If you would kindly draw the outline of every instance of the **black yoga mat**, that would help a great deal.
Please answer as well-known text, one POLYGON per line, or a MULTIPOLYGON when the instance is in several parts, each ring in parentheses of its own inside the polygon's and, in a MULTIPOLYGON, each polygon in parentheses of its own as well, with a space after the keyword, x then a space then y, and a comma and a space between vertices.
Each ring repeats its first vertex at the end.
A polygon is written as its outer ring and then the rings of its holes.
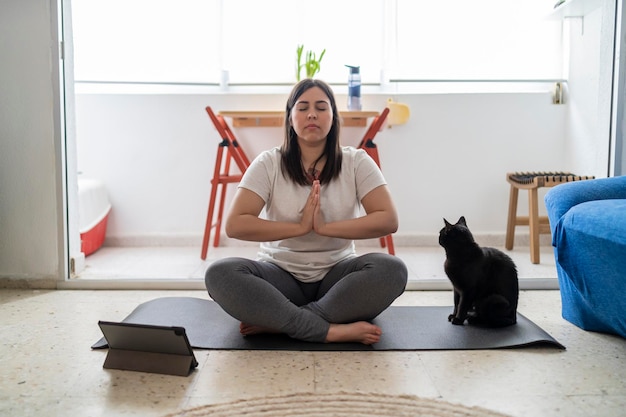
MULTIPOLYGON (((391 306, 372 321, 383 329, 383 335, 380 342, 370 346, 357 343, 314 343, 299 341, 280 334, 266 334, 243 337, 239 332, 239 322, 223 311, 219 305, 212 300, 187 297, 166 297, 152 300, 139 305, 123 322, 168 326, 180 326, 185 328, 192 347, 199 349, 242 350, 338 351, 390 351, 431 350, 463 350, 509 348, 537 345, 544 345, 564 349, 566 348, 538 326, 518 312, 517 324, 502 328, 483 328, 467 325, 460 326, 449 323, 447 319, 453 307, 409 306, 391 306)), ((102 338, 91 347, 95 349, 108 348, 106 339, 102 338)))

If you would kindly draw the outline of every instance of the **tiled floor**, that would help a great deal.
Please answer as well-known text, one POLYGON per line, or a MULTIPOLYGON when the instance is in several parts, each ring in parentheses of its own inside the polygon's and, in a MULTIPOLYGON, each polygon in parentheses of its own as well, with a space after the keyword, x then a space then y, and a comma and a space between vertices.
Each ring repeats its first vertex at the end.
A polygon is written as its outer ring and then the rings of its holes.
MULTIPOLYGON (((553 417, 623 416, 626 409, 626 339, 584 331, 561 319, 559 291, 521 291, 519 310, 568 348, 564 351, 548 347, 473 351, 360 352, 209 351, 195 350, 200 365, 189 377, 182 377, 102 369, 106 351, 91 351, 90 346, 101 337, 97 320, 121 320, 140 303, 162 296, 208 297, 204 291, 24 290, 0 290, 0 416, 108 416, 161 416, 191 407, 242 398, 299 393, 369 392, 413 395, 496 410, 517 417, 553 417)), ((451 291, 406 291, 394 305, 451 305, 451 291)))
MULTIPOLYGON (((204 289, 203 279, 206 268, 213 260, 228 256, 240 256, 255 258, 258 246, 248 245, 246 246, 223 246, 216 248, 210 247, 206 261, 200 260, 200 247, 103 247, 86 258, 86 268, 74 282, 77 286, 79 281, 91 281, 92 287, 95 281, 114 281, 110 284, 115 286, 115 281, 128 280, 163 281, 185 281, 189 284, 185 288, 204 289)), ((450 285, 443 269, 445 253, 441 247, 401 247, 396 247, 396 255, 404 260, 409 270, 409 289, 449 289, 450 285)), ((520 246, 511 251, 505 251, 516 263, 522 289, 557 289, 555 262, 551 246, 541 246, 541 264, 530 263, 529 247, 520 246)), ((386 251, 378 246, 356 246, 359 253, 367 251, 386 251)))

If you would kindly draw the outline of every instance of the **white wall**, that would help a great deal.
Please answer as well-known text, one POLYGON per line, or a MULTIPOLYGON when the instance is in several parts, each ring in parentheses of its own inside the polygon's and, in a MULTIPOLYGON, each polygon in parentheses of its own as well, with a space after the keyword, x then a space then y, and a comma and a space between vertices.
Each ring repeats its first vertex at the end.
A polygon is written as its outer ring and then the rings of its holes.
POLYGON ((56 83, 54 66, 56 62, 52 35, 55 29, 52 18, 51 2, 44 0, 3 0, 0 4, 0 86, 0 282, 2 286, 25 285, 25 280, 29 280, 33 286, 51 286, 63 273, 62 182, 60 172, 60 145, 58 104, 54 92, 56 83))
MULTIPOLYGON (((366 95, 364 109, 382 110, 389 96, 411 107, 411 118, 407 124, 386 129, 376 137, 383 171, 388 181, 400 214, 399 243, 403 236, 412 243, 437 245, 435 237, 443 223, 442 216, 455 220, 464 214, 475 233, 503 235, 505 230, 509 187, 504 175, 509 171, 574 170, 563 151, 566 106, 553 105, 549 91, 533 93, 366 95)), ((77 102, 78 166, 83 175, 103 180, 108 190, 113 207, 109 222, 108 244, 198 244, 202 237, 217 146, 219 138, 204 109, 209 104, 215 110, 281 110, 287 94, 256 96, 252 95, 194 94, 164 95, 78 94, 77 102)), ((282 143, 282 128, 240 128, 235 130, 244 148, 253 156, 264 149, 282 143)), ((366 128, 344 128, 344 144, 357 145, 366 128)), ((338 94, 339 104, 345 101, 344 94, 338 94)), ((585 172, 594 171, 593 167, 586 167, 585 172)))
POLYGON ((566 139, 565 148, 571 165, 597 167, 596 176, 607 177, 610 142, 610 130, 612 83, 612 71, 614 20, 614 0, 607 0, 598 8, 581 18, 572 18, 565 21, 569 28, 569 37, 571 48, 568 79, 569 83, 569 93, 567 98, 566 139))

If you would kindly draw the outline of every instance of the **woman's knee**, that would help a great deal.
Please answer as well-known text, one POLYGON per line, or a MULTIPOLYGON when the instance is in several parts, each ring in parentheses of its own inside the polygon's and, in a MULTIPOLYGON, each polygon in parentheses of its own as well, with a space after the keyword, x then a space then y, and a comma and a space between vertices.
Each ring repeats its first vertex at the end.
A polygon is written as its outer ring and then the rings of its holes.
POLYGON ((405 263, 399 257, 384 253, 372 253, 372 261, 381 272, 384 273, 385 279, 396 288, 404 290, 406 286, 408 278, 408 271, 405 263))
POLYGON ((205 285, 209 294, 212 297, 218 293, 227 285, 238 265, 240 264, 236 258, 224 258, 215 261, 208 267, 205 273, 205 285))

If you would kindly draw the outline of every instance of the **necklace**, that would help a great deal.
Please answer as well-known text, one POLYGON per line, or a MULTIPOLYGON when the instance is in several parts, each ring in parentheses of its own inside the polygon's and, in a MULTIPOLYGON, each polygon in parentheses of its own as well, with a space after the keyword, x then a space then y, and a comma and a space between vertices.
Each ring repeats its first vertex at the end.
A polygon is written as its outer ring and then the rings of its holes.
POLYGON ((305 175, 307 178, 311 183, 316 180, 319 180, 319 176, 320 172, 319 170, 315 169, 315 167, 311 167, 308 171, 305 171, 305 175))
POLYGON ((308 170, 304 168, 304 165, 301 160, 301 162, 302 168, 304 172, 305 176, 310 183, 312 183, 317 180, 319 180, 319 176, 321 172, 320 170, 316 169, 317 161, 313 164, 313 166, 308 169, 308 170))
POLYGON ((304 163, 301 159, 301 165, 304 172, 305 176, 307 179, 311 184, 315 181, 319 180, 319 177, 321 173, 321 171, 316 168, 318 163, 323 159, 325 155, 323 154, 318 157, 308 169, 305 169, 304 164, 304 163))

